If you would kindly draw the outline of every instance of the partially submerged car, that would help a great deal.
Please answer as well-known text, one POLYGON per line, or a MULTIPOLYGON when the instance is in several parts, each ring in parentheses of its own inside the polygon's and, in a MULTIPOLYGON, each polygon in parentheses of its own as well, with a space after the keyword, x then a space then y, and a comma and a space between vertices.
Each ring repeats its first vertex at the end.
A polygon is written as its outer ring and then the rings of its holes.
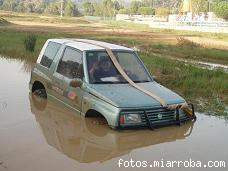
POLYGON ((152 134, 148 131, 130 131, 126 134, 108 129, 107 125, 103 124, 99 121, 103 118, 87 118, 76 116, 74 110, 69 109, 59 102, 50 100, 42 100, 34 96, 30 96, 30 108, 36 119, 47 143, 62 153, 75 160, 81 163, 103 162, 111 159, 129 154, 133 150, 151 146, 185 139, 190 136, 194 128, 194 122, 189 122, 183 125, 181 129, 175 128, 169 129, 164 129, 160 131, 156 131, 152 134))
POLYGON ((49 39, 42 48, 36 64, 31 73, 30 90, 34 93, 46 98, 53 98, 61 102, 74 109, 79 114, 87 117, 92 116, 101 116, 105 118, 109 126, 113 128, 140 127, 148 127, 153 128, 166 125, 175 124, 180 124, 186 121, 196 119, 195 115, 193 105, 188 105, 188 110, 183 110, 181 104, 187 104, 185 100, 177 94, 154 81, 152 77, 134 50, 130 48, 99 41, 79 39, 49 39), (165 100, 166 106, 161 102, 165 100), (171 108, 168 106, 176 106, 171 108))

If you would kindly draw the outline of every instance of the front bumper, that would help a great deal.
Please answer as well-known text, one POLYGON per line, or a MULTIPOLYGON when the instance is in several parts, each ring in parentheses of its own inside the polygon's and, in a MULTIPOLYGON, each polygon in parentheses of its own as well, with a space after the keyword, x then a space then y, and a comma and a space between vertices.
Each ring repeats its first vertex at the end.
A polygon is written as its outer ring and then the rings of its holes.
POLYGON ((164 107, 160 107, 145 109, 140 110, 136 109, 131 109, 123 110, 122 109, 121 114, 128 113, 135 113, 140 114, 142 123, 132 124, 120 124, 120 122, 119 121, 118 128, 118 129, 122 129, 141 128, 146 128, 153 129, 166 126, 175 125, 181 125, 186 122, 190 121, 194 121, 196 120, 196 116, 194 110, 194 106, 191 104, 189 104, 190 109, 191 108, 193 115, 191 116, 188 115, 183 113, 182 114, 179 112, 179 108, 173 109, 175 110, 170 110, 164 107))

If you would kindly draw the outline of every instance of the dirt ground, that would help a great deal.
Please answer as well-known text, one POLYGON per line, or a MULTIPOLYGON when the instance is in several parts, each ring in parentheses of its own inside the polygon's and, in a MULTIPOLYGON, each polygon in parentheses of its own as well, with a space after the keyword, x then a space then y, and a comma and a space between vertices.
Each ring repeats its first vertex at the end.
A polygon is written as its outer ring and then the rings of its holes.
POLYGON ((208 38, 200 37, 191 37, 185 36, 185 38, 189 40, 200 44, 204 46, 205 47, 215 48, 220 49, 228 50, 228 43, 227 41, 217 40, 213 40, 208 38))
MULTIPOLYGON (((134 29, 113 28, 103 23, 91 21, 87 23, 58 23, 56 22, 52 23, 48 22, 30 21, 26 21, 8 20, 13 24, 6 27, 11 28, 17 29, 19 31, 24 31, 47 32, 70 33, 74 34, 79 32, 83 34, 105 34, 128 36, 140 39, 147 40, 150 42, 161 42, 169 44, 175 44, 177 43, 177 39, 180 35, 173 34, 164 32, 156 32, 145 30, 147 31, 140 31, 136 29, 134 29)), ((222 40, 216 40, 216 39, 199 36, 193 35, 191 36, 187 35, 185 36, 181 36, 182 37, 189 40, 199 44, 203 46, 204 47, 214 48, 226 50, 228 49, 228 41, 222 40)))

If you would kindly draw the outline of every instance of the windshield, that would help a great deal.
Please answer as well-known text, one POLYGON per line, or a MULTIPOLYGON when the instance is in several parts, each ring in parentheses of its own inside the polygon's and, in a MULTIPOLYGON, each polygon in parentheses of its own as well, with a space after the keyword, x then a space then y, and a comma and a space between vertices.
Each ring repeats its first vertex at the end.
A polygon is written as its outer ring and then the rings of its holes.
MULTIPOLYGON (((106 51, 90 51, 86 53, 87 63, 88 72, 90 81, 90 83, 94 84, 117 83, 127 83, 127 82, 121 75, 116 68, 108 55, 106 51)), ((148 82, 152 80, 151 79, 149 75, 135 53, 127 51, 128 52, 122 51, 115 51, 114 53, 118 61, 128 76, 136 83, 144 82, 148 82)))

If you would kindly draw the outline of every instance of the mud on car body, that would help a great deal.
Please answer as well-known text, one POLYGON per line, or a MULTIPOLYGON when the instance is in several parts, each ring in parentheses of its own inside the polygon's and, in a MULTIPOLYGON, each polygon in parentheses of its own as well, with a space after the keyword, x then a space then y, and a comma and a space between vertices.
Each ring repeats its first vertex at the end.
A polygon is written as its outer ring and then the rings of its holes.
POLYGON ((73 39, 49 39, 42 48, 36 64, 31 73, 30 88, 31 92, 41 94, 45 97, 55 99, 74 109, 79 114, 85 116, 93 116, 98 115, 104 117, 111 128, 141 127, 143 126, 153 128, 160 126, 185 122, 194 118, 188 115, 180 108, 172 109, 162 106, 160 102, 129 84, 124 77, 115 66, 109 55, 104 47, 111 49, 121 67, 130 79, 136 84, 146 90, 152 92, 156 92, 156 95, 165 100, 167 104, 172 105, 185 103, 185 100, 177 94, 154 81, 135 51, 132 49, 121 46, 103 42, 91 40, 73 39))

